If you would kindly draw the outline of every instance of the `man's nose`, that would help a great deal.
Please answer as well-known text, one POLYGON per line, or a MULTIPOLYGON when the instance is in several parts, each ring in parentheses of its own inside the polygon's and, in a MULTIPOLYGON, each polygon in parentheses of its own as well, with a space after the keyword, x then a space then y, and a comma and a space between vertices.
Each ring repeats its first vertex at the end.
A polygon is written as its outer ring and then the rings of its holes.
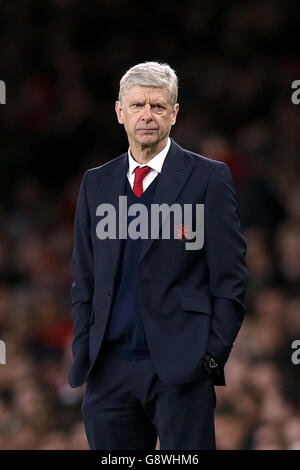
POLYGON ((147 103, 144 107, 142 117, 142 119, 144 119, 148 121, 152 119, 152 112, 150 104, 147 103))

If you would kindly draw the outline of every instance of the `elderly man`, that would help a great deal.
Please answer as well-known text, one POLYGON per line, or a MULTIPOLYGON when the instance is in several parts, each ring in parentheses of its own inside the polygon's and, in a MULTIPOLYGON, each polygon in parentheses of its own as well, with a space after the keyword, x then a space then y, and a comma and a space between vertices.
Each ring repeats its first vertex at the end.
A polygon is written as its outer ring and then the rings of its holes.
POLYGON ((86 383, 82 407, 82 414, 90 449, 117 449, 154 450, 159 435, 160 449, 176 450, 197 449, 215 449, 214 412, 216 404, 215 385, 225 385, 224 367, 245 315, 244 303, 248 274, 245 262, 246 244, 241 231, 235 190, 228 166, 182 148, 169 137, 171 127, 175 124, 179 108, 177 101, 177 76, 168 64, 145 62, 130 68, 120 81, 119 98, 115 106, 118 122, 124 126, 130 147, 127 152, 105 164, 87 171, 83 176, 76 209, 72 269, 74 280, 71 291, 74 334, 72 349, 74 361, 69 374, 69 384, 74 388, 86 383), (196 247, 189 242, 199 224, 194 219, 201 215, 204 242, 196 247), (154 223, 149 214, 153 208, 161 208, 161 217, 154 223), (178 223, 168 224, 167 237, 164 229, 172 212, 178 223), (144 225, 155 224, 149 236, 145 236, 144 225), (126 218, 119 200, 122 196, 128 210, 126 218), (185 219, 180 219, 178 209, 185 212, 185 219), (137 222, 134 218, 137 211, 142 212, 137 222))

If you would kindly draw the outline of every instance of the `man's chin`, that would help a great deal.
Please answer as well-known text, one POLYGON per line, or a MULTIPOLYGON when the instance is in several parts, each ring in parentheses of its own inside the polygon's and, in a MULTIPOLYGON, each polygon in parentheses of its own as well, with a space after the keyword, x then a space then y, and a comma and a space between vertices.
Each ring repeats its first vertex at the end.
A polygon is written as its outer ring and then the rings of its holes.
POLYGON ((160 139, 158 139, 157 135, 153 134, 153 135, 150 134, 146 135, 147 134, 140 136, 139 137, 137 141, 142 147, 152 147, 158 145, 160 141, 160 139))

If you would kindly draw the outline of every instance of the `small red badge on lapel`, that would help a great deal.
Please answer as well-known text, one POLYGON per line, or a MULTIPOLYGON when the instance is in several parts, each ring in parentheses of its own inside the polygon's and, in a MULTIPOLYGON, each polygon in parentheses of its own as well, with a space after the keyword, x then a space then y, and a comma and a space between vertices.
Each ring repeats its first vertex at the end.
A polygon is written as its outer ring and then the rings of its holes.
POLYGON ((183 225, 176 225, 175 227, 176 231, 176 235, 175 238, 181 241, 184 241, 188 239, 188 238, 185 236, 189 234, 191 230, 191 226, 189 225, 185 225, 181 224, 183 225))

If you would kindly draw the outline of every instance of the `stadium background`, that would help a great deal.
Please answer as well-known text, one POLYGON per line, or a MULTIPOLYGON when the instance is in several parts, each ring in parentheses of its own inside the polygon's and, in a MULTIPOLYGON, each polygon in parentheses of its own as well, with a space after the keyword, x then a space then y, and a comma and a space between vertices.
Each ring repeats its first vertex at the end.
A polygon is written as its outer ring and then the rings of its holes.
POLYGON ((300 63, 297 48, 297 3, 289 0, 238 2, 199 1, 144 3, 119 0, 94 1, 66 0, 23 0, 19 2, 2 1, 0 7, 0 79, 6 82, 8 103, 0 106, 0 338, 7 343, 6 364, 0 366, 0 449, 88 449, 80 413, 83 388, 70 389, 66 379, 71 363, 71 334, 70 287, 72 283, 70 261, 73 239, 73 218, 80 181, 85 170, 113 159, 127 149, 126 135, 115 119, 114 105, 120 78, 130 66, 147 59, 168 62, 178 72, 180 113, 171 135, 180 145, 211 158, 226 162, 231 169, 236 186, 243 229, 248 245, 247 261, 250 274, 247 302, 248 313, 226 367, 227 387, 217 387, 216 432, 218 449, 300 449, 299 366, 292 363, 292 341, 300 338, 300 121, 300 109, 291 102, 291 82, 300 78, 300 63))

